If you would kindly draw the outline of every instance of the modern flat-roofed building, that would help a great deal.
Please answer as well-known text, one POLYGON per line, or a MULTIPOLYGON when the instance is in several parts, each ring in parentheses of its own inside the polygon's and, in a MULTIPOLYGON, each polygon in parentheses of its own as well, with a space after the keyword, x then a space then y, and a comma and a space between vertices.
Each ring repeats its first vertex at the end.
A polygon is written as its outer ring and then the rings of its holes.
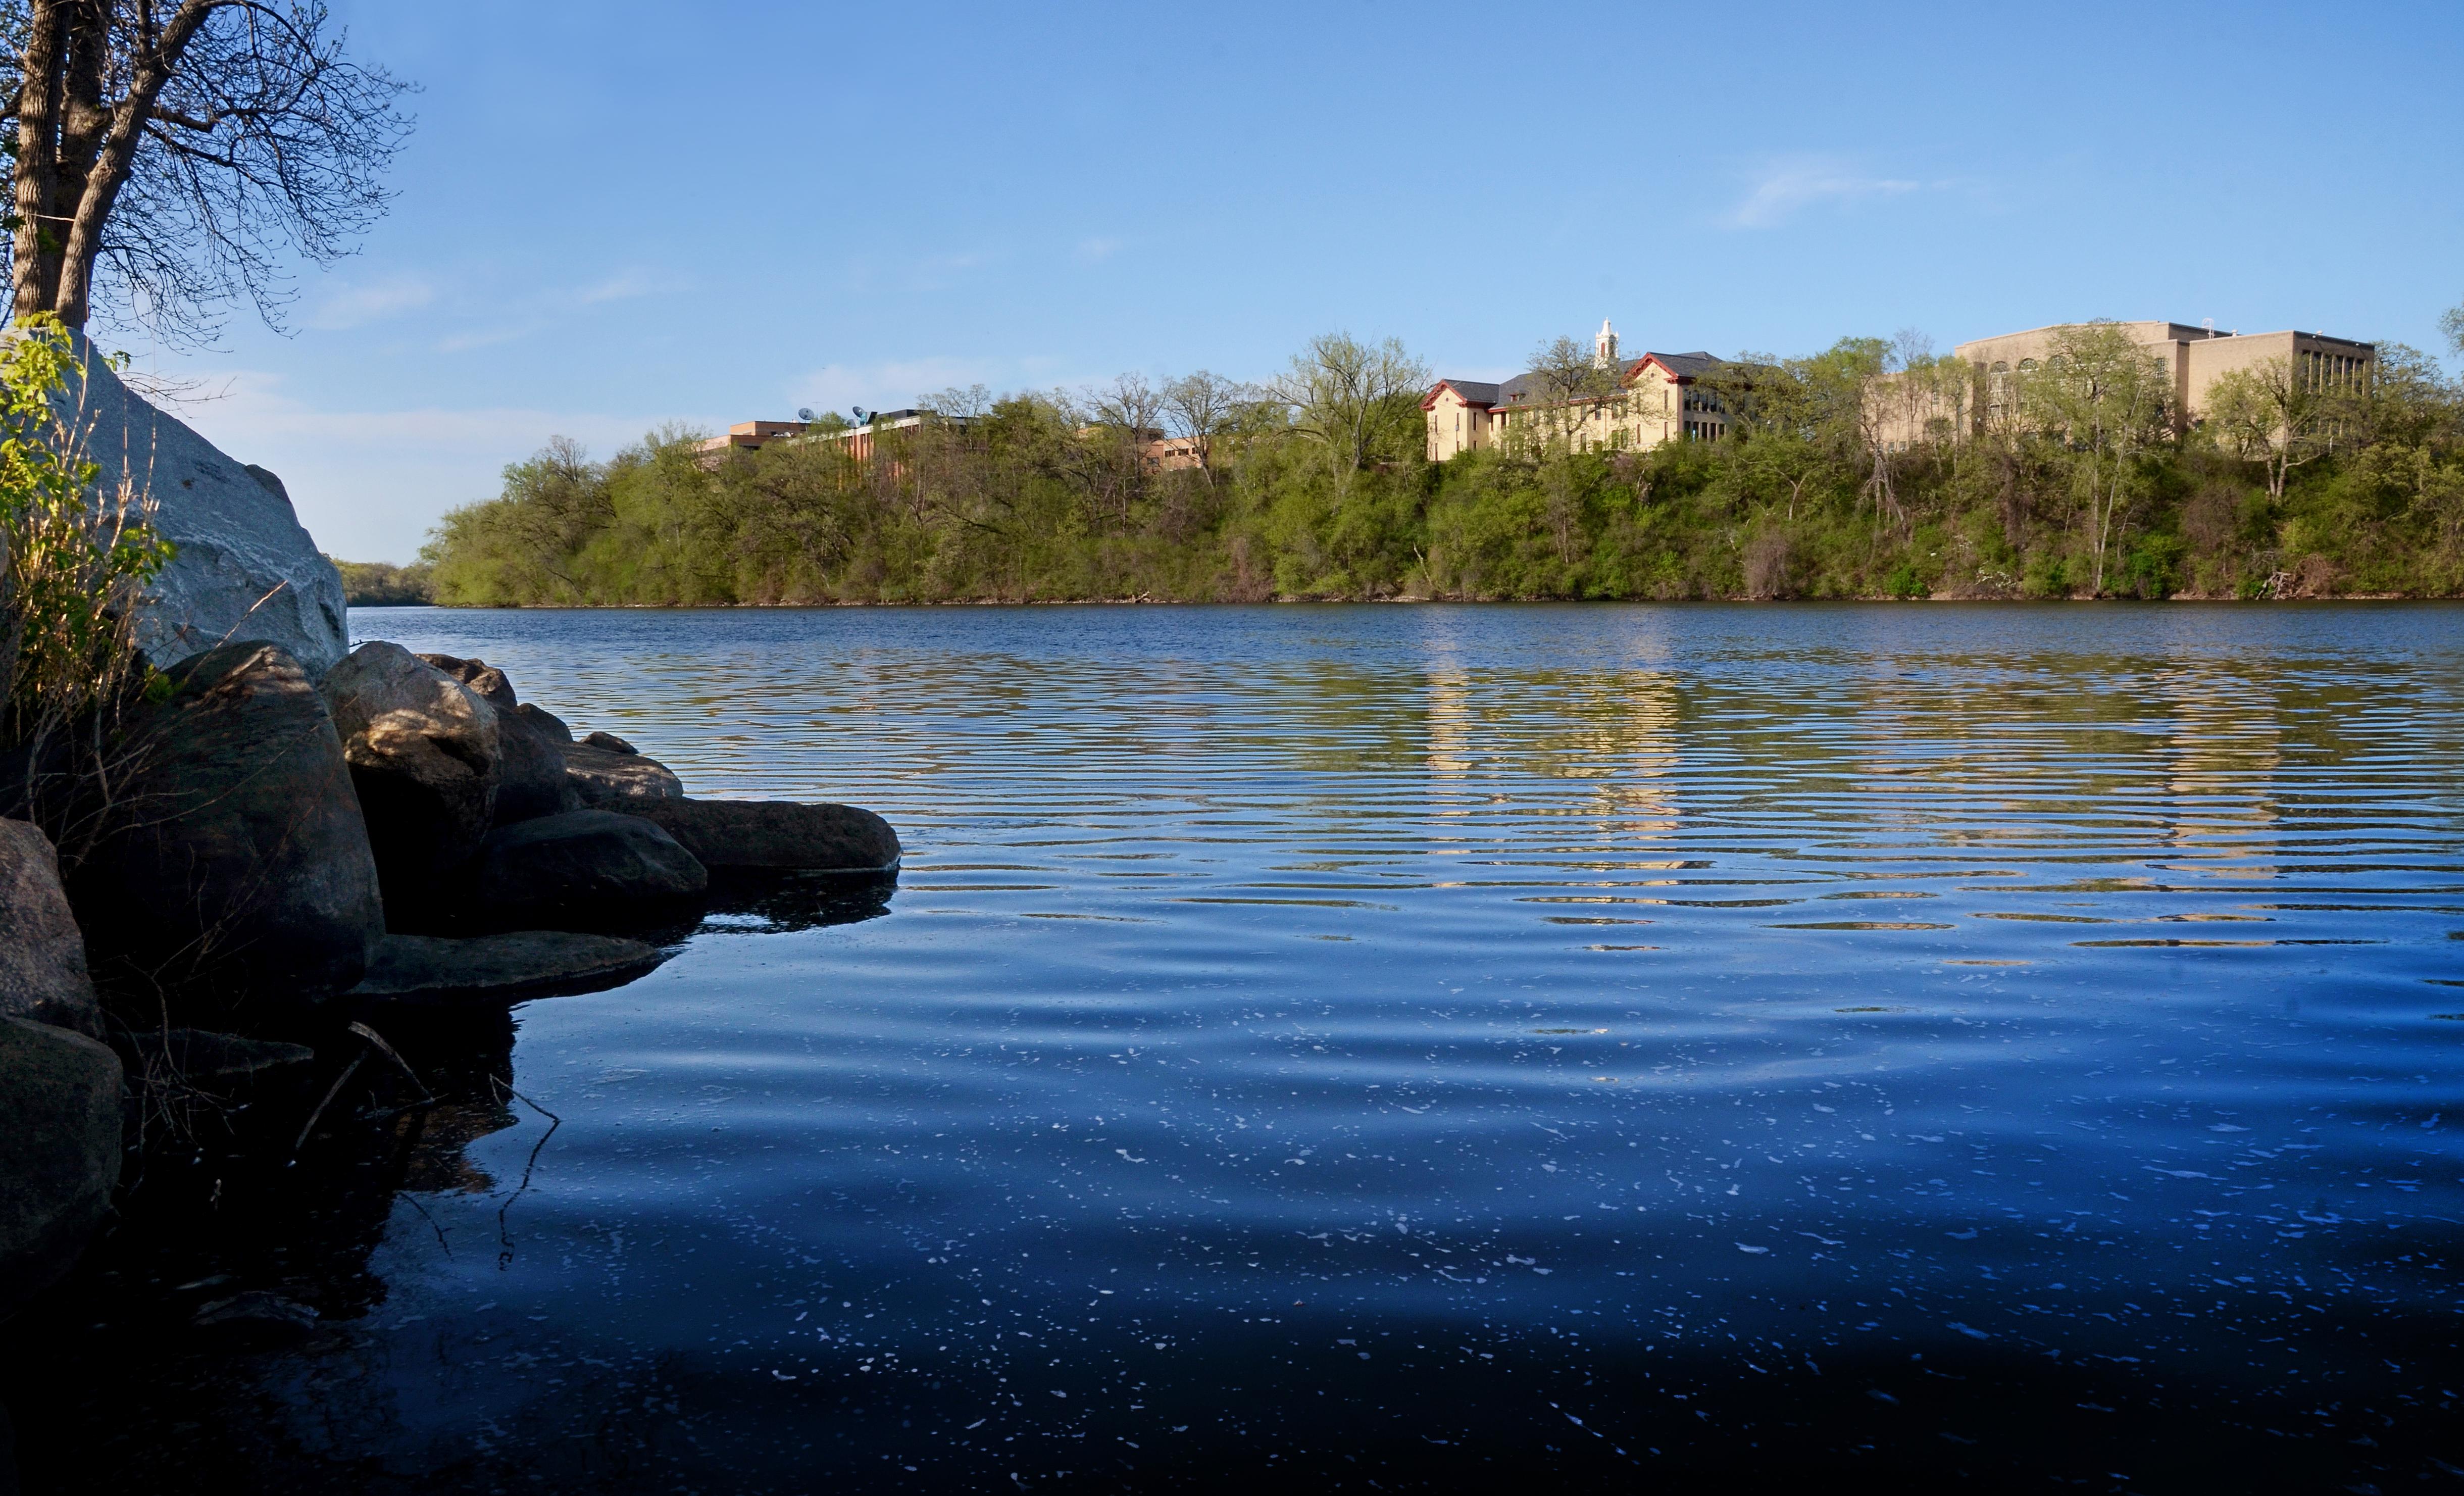
MULTIPOLYGON (((734 424, 725 435, 703 440, 698 448, 701 465, 714 468, 732 451, 757 451, 773 441, 806 441, 838 445, 860 464, 873 458, 876 433, 915 429, 929 422, 963 429, 972 423, 972 417, 941 415, 927 408, 910 408, 870 413, 863 424, 832 431, 815 432, 807 422, 753 421, 734 424)), ((1147 429, 1138 434, 1149 466, 1161 472, 1200 468, 1204 453, 1195 439, 1172 437, 1160 429, 1147 429)), ((1100 428, 1081 428, 1080 436, 1091 435, 1100 428)))
MULTIPOLYGON (((2225 373, 2281 359, 2312 389, 2355 389, 2367 377, 2375 356, 2374 345, 2316 333, 2291 331, 2247 334, 2167 321, 2135 321, 2117 324, 2133 342, 2156 355, 2172 385, 2171 411, 2176 429, 2187 430, 2206 416, 2208 389, 2225 373)), ((1976 416, 1981 427, 2010 412, 2012 374, 2033 371, 2053 354, 2057 335, 2077 324, 2059 324, 1963 342, 1953 352, 1977 369, 1979 378, 1976 416)))
POLYGON ((707 439, 698 445, 702 465, 714 466, 732 451, 757 451, 774 440, 811 441, 840 444, 860 462, 870 460, 876 433, 918 427, 928 420, 947 420, 964 426, 966 417, 938 417, 935 412, 918 408, 873 412, 861 425, 833 431, 812 432, 813 422, 753 421, 734 424, 725 435, 707 439))
POLYGON ((809 428, 803 422, 753 421, 734 424, 725 434, 701 441, 698 451, 706 454, 721 454, 732 450, 758 450, 768 442, 781 437, 801 435, 809 428))
POLYGON ((1651 353, 1621 361, 1614 329, 1606 320, 1595 340, 1594 365, 1619 368, 1618 394, 1561 402, 1551 400, 1539 374, 1528 372, 1498 384, 1457 378, 1440 379, 1422 400, 1428 459, 1442 462, 1463 451, 1502 447, 1550 429, 1565 429, 1578 447, 1639 450, 1673 440, 1713 440, 1727 434, 1727 417, 1715 395, 1699 385, 1699 379, 1725 362, 1705 351, 1683 354, 1651 353), (1559 409, 1563 405, 1587 407, 1576 412, 1559 409))

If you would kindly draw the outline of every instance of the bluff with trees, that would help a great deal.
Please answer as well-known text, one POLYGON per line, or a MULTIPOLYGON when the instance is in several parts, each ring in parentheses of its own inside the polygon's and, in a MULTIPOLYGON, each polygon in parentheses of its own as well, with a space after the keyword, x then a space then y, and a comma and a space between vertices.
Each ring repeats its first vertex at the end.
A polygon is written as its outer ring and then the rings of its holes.
MULTIPOLYGON (((508 469, 499 496, 447 515, 426 552, 439 603, 472 605, 737 605, 1032 600, 1962 598, 2453 596, 2464 589, 2464 393, 2423 353, 2382 343, 2375 377, 2349 390, 2312 389, 2296 370, 2260 367, 2219 382, 2203 421, 2184 430, 2161 367, 2109 322, 2067 329, 2043 367, 1986 385, 1964 361, 1933 355, 1922 338, 1849 339, 1810 357, 1743 354, 1703 381, 1726 413, 1727 439, 1624 451, 1587 442, 1582 422, 1529 421, 1507 446, 1427 463, 1419 401, 1429 374, 1397 344, 1321 336, 1264 388, 1202 373, 1159 385, 1129 375, 1104 389, 992 395, 979 386, 924 398, 943 418, 878 437, 869 462, 830 439, 790 440, 713 459, 685 429, 665 430, 601 461, 564 440, 508 469), (1201 460, 1169 471, 1153 460, 1158 429, 1201 460)), ((1568 339, 1534 353, 1572 400, 1618 400, 1568 339)))

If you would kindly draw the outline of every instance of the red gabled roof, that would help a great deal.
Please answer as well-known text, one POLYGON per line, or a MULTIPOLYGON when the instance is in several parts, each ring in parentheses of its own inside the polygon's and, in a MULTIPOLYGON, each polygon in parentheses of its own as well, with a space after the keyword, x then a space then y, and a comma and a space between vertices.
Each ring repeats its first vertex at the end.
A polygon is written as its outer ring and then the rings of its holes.
POLYGON ((1639 381, 1646 367, 1657 367, 1669 381, 1681 384, 1689 382, 1691 377, 1676 371, 1661 361, 1657 354, 1647 354, 1635 362, 1629 374, 1629 383, 1639 381))

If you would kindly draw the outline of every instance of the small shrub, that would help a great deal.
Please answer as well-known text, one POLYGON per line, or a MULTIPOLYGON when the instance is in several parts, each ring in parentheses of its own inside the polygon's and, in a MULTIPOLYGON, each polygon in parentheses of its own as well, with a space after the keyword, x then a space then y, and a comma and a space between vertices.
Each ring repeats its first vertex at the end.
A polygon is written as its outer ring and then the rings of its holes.
POLYGON ((70 336, 55 318, 33 317, 0 350, 0 811, 35 820, 71 862, 82 845, 71 819, 82 785, 110 776, 129 749, 115 733, 119 711, 156 683, 134 641, 135 613, 147 584, 170 560, 173 549, 151 529, 151 496, 125 485, 108 494, 96 489, 99 467, 86 459, 81 409, 82 369, 70 336))

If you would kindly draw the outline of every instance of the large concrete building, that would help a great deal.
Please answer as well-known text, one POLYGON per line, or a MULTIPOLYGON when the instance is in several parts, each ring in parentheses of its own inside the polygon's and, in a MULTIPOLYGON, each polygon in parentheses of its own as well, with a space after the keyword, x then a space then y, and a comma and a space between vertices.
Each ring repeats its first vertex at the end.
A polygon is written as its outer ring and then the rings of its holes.
POLYGON ((1614 328, 1605 320, 1595 343, 1595 367, 1618 369, 1617 393, 1570 401, 1551 399, 1540 375, 1529 371, 1499 384, 1448 377, 1439 380, 1422 401, 1429 460, 1443 461, 1463 451, 1503 447, 1562 432, 1579 451, 1599 448, 1637 450, 1674 440, 1713 440, 1727 433, 1727 416, 1716 396, 1699 385, 1700 378, 1724 362, 1707 352, 1680 354, 1649 353, 1631 360, 1621 359, 1614 328))
MULTIPOLYGON (((2187 430, 2206 416, 2209 388, 2224 374, 2280 359, 2311 389, 2355 389, 2365 379, 2374 361, 2374 345, 2318 334, 2290 331, 2246 334, 2169 321, 2135 321, 2117 324, 2133 342, 2154 354, 2167 371, 2172 385, 2171 412, 2177 429, 2187 430)), ((2052 355, 2057 336, 2073 324, 2060 324, 1973 341, 1957 345, 1955 354, 1974 366, 1979 375, 1975 413, 1979 424, 1989 424, 2011 411, 2013 375, 2033 371, 2052 355)))

